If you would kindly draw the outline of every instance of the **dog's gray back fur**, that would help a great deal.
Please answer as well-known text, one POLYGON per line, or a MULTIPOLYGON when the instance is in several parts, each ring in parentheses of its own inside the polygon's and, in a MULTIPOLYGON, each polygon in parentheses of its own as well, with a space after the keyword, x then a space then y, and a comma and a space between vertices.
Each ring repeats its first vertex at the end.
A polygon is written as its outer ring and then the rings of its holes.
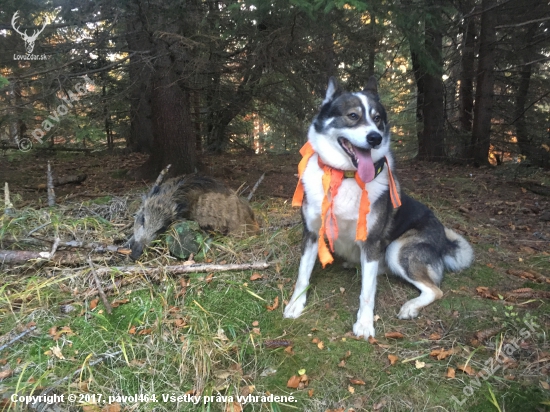
POLYGON ((171 179, 160 185, 154 187, 143 199, 142 205, 136 215, 134 226, 134 235, 130 241, 131 257, 136 260, 142 253, 144 248, 176 220, 187 219, 196 221, 202 229, 213 230, 226 234, 231 233, 252 233, 258 230, 258 225, 255 220, 253 212, 248 203, 240 198, 222 183, 210 177, 197 175, 189 175, 171 179))

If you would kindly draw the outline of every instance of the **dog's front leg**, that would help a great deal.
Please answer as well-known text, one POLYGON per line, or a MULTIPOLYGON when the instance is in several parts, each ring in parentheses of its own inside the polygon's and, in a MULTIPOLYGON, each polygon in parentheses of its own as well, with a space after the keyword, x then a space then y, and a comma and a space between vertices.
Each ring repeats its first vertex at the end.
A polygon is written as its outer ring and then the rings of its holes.
POLYGON ((304 224, 304 228, 302 248, 302 256, 300 262, 298 278, 296 282, 294 293, 285 309, 284 314, 284 318, 298 318, 302 313, 306 303, 306 293, 309 285, 309 281, 317 256, 317 236, 314 232, 310 232, 307 228, 305 221, 304 224))
POLYGON ((364 244, 361 249, 361 265, 362 285, 361 289, 359 310, 357 316, 357 320, 353 327, 353 331, 356 336, 363 336, 366 340, 370 336, 375 337, 374 322, 374 307, 378 268, 379 264, 378 260, 369 260, 369 255, 364 244))

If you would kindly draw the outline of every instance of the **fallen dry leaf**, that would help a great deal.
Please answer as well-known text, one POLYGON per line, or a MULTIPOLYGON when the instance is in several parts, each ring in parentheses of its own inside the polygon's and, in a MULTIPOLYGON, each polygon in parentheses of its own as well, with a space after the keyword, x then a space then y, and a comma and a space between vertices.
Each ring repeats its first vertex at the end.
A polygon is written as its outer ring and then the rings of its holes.
POLYGON ((82 411, 85 412, 101 412, 101 409, 96 405, 85 405, 83 406, 82 407, 82 411))
POLYGON ((252 324, 253 327, 258 327, 259 325, 259 321, 253 321, 252 324))
POLYGON ((13 374, 14 370, 8 368, 2 371, 0 371, 0 379, 4 379, 9 377, 13 374))
POLYGON ((374 337, 370 336, 369 335, 368 340, 369 343, 375 345, 373 344, 378 344, 378 342, 374 337))
POLYGON ((502 326, 497 326, 495 327, 489 328, 484 330, 478 331, 474 333, 474 337, 479 341, 481 342, 488 339, 493 336, 494 336, 499 333, 501 329, 502 331, 502 326))
POLYGON ((550 390, 550 384, 548 382, 544 381, 540 381, 541 386, 546 390, 550 390))
POLYGON ((438 333, 432 333, 429 337, 428 339, 431 340, 439 340, 441 339, 441 335, 438 333))
POLYGON ((387 401, 384 399, 378 403, 372 406, 374 411, 378 411, 382 409, 387 405, 387 401))
POLYGON ((345 360, 343 358, 338 364, 337 366, 341 368, 344 368, 346 364, 345 360))
POLYGON ((458 366, 457 364, 457 369, 471 376, 475 375, 475 373, 472 367, 468 365, 463 364, 459 364, 458 366))
POLYGON ((205 279, 205 282, 208 284, 212 282, 214 275, 215 274, 211 273, 207 275, 205 279))
POLYGON ((274 300, 272 305, 268 305, 267 308, 268 311, 272 311, 278 308, 279 304, 279 298, 277 295, 274 300))
POLYGON ((324 348, 324 344, 321 340, 317 345, 317 347, 321 350, 325 349, 324 348))
POLYGON ((120 404, 118 403, 113 403, 103 407, 101 410, 101 412, 120 412, 122 409, 120 404))
POLYGON ((120 300, 116 300, 111 303, 111 307, 114 308, 127 303, 131 300, 127 299, 118 299, 120 300))
POLYGON ((225 412, 242 412, 242 407, 240 403, 236 401, 232 401, 234 402, 228 403, 226 405, 225 412))
POLYGON ((128 333, 131 334, 135 334, 136 332, 136 326, 133 326, 129 329, 128 333))
POLYGON ((296 375, 294 375, 288 380, 287 385, 288 388, 297 389, 300 383, 300 377, 296 375))
POLYGON ((355 390, 355 388, 353 386, 349 385, 348 387, 348 391, 352 394, 354 394, 355 390))
POLYGON ((314 338, 313 338, 311 342, 315 344, 318 344, 320 341, 320 339, 316 337, 314 338))
POLYGON ((59 359, 65 359, 65 358, 62 353, 60 348, 57 346, 53 346, 55 347, 51 347, 50 349, 53 355, 59 359))
POLYGON ((292 346, 288 346, 284 351, 289 354, 292 355, 294 355, 293 347, 292 346))
POLYGON ((308 392, 308 396, 311 398, 312 397, 314 393, 314 389, 309 389, 308 392))
POLYGON ((415 365, 416 369, 420 369, 425 367, 425 362, 421 361, 420 362, 417 358, 417 360, 415 360, 415 365))
POLYGON ((447 378, 455 378, 455 369, 451 367, 448 367, 446 375, 447 378))
POLYGON ((390 354, 388 354, 388 358, 390 362, 390 365, 394 365, 398 360, 399 359, 396 355, 390 354))
POLYGON ((350 378, 349 380, 351 384, 356 385, 364 385, 366 384, 363 380, 354 378, 350 378))
POLYGON ((264 277, 261 274, 257 273, 253 273, 250 278, 251 281, 255 281, 256 280, 261 279, 264 277))
POLYGON ((435 349, 430 352, 430 356, 436 357, 437 360, 442 360, 451 355, 455 353, 455 350, 453 349, 448 350, 448 351, 444 349, 435 349))
POLYGON ((399 339, 404 338, 404 336, 402 333, 395 331, 393 332, 386 332, 385 335, 386 338, 399 339))
POLYGON ((90 303, 90 309, 93 310, 97 307, 99 300, 99 298, 95 298, 97 299, 93 299, 90 303))
POLYGON ((151 328, 147 328, 140 330, 138 333, 138 335, 150 335, 153 331, 153 329, 151 328))

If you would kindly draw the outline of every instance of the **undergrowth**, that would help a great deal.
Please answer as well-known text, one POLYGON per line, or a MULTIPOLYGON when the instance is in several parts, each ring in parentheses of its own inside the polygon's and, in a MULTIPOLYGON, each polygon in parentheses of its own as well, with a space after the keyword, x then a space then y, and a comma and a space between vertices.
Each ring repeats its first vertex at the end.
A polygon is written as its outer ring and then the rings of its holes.
MULTIPOLYGON (((0 351, 2 410, 23 410, 23 404, 8 401, 12 395, 73 394, 83 403, 63 403, 63 410, 110 411, 104 400, 127 411, 201 410, 206 411, 410 411, 414 410, 477 411, 548 411, 549 393, 548 301, 539 298, 521 302, 484 299, 475 292, 479 285, 501 290, 509 285, 502 272, 513 264, 510 250, 495 248, 493 227, 479 227, 474 244, 478 257, 473 267, 459 274, 448 274, 442 285, 445 297, 424 310, 417 320, 403 321, 395 318, 400 306, 419 292, 390 276, 380 276, 376 304, 376 341, 357 340, 351 332, 359 303, 360 277, 356 269, 343 269, 338 261, 325 270, 315 267, 305 314, 297 320, 283 320, 282 311, 290 294, 299 263, 301 232, 298 213, 281 199, 263 199, 252 204, 263 228, 259 235, 241 240, 212 234, 202 262, 239 263, 267 260, 272 264, 267 270, 149 276, 146 270, 130 274, 113 271, 100 277, 105 289, 123 278, 127 286, 110 288, 111 315, 93 292, 95 284, 88 262, 70 268, 34 261, 14 266, 3 266, 0 284, 0 346, 33 325, 35 330, 0 351), (266 396, 265 401, 237 403, 237 396, 266 396), (286 387, 291 376, 305 376, 299 389, 286 387), (136 395, 156 395, 156 402, 121 397, 136 395), (476 334, 498 327, 496 332, 478 340, 476 334), (285 401, 270 401, 269 395, 292 396, 285 401), (202 396, 196 406, 190 401, 191 396, 202 396), (384 335, 397 332, 404 337, 395 339, 384 335), (202 402, 207 395, 213 402, 202 402)), ((3 249, 49 250, 51 239, 120 244, 129 236, 133 197, 69 204, 55 209, 24 209, 0 218, 0 237, 3 249)), ((423 196, 446 224, 464 227, 470 223, 451 204, 423 196)), ((146 251, 139 264, 146 267, 177 263, 161 239, 146 251)), ((125 257, 106 253, 93 261, 96 268, 128 264, 125 257)), ((532 254, 521 263, 541 271, 549 269, 547 255, 532 254)), ((549 289, 526 280, 517 286, 549 289)))

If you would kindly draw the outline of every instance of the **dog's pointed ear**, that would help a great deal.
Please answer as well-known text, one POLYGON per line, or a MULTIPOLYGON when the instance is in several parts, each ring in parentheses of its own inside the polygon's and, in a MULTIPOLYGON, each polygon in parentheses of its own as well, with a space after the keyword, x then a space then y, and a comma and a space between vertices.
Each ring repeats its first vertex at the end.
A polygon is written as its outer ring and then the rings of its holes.
POLYGON ((378 93, 377 84, 377 80, 375 76, 371 76, 368 81, 366 86, 364 90, 366 92, 371 92, 375 94, 376 96, 378 93))
POLYGON ((336 79, 335 78, 331 76, 329 79, 329 81, 325 97, 322 104, 324 105, 330 101, 335 97, 340 94, 340 89, 336 79))

